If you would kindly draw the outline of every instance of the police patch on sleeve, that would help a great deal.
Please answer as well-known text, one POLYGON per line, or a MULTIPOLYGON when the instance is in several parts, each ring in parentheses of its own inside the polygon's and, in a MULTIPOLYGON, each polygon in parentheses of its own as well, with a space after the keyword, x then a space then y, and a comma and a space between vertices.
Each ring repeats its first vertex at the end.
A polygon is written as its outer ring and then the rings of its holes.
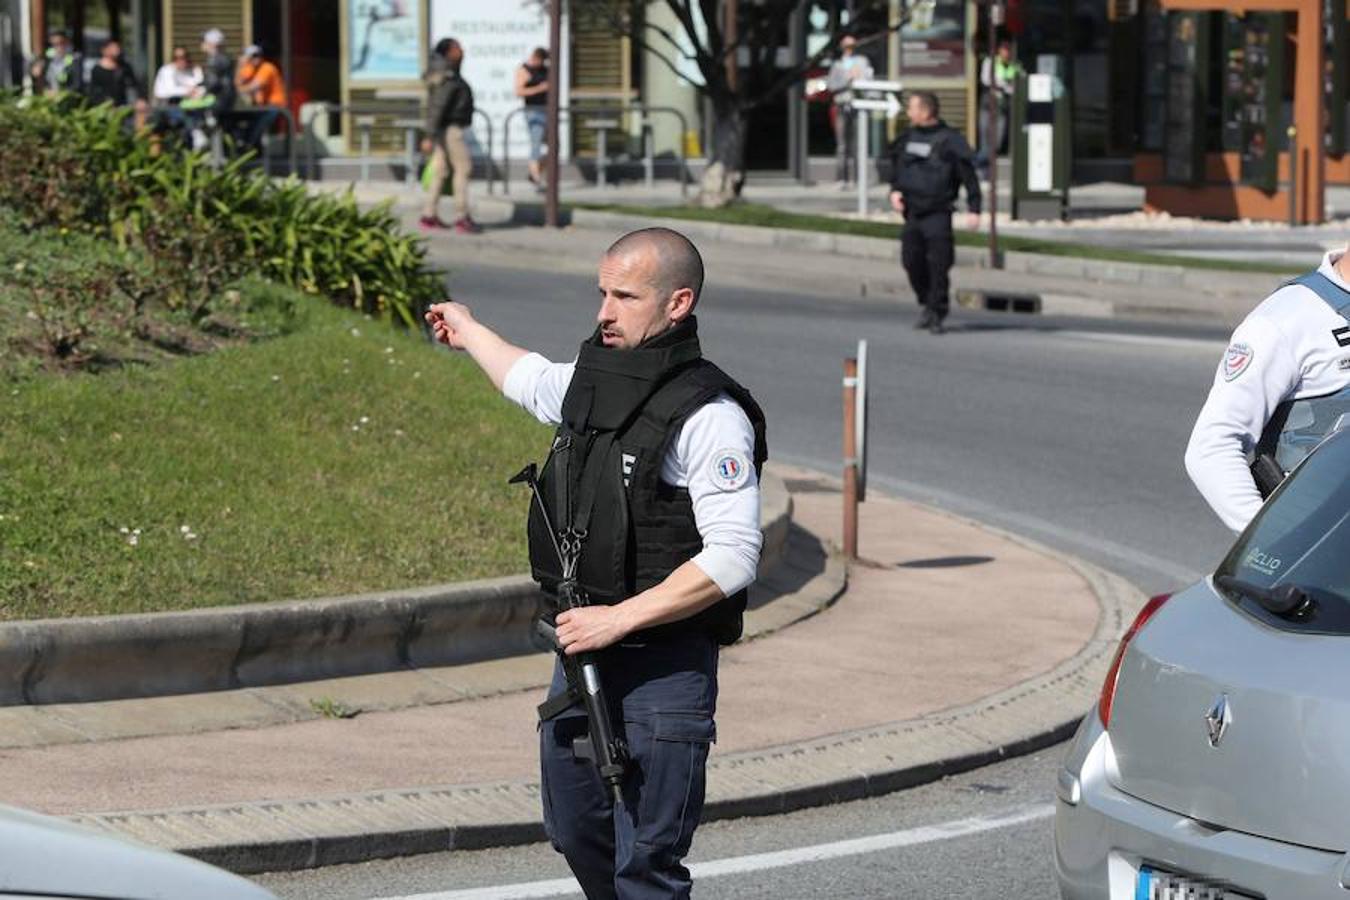
POLYGON ((734 491, 746 485, 752 470, 749 458, 741 451, 730 449, 723 449, 714 454, 711 464, 710 474, 713 484, 721 491, 734 491))
POLYGON ((1255 353, 1249 344, 1238 342, 1229 345, 1225 352, 1222 367, 1224 379, 1229 382, 1233 381, 1243 374, 1249 366, 1255 353))

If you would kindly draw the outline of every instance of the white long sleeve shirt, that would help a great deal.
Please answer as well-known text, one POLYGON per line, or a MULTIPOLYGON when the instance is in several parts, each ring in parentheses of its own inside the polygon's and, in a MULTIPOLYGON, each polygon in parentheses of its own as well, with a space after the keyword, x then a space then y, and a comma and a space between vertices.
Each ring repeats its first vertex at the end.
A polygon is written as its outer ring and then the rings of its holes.
MULTIPOLYGON (((743 409, 729 396, 723 393, 688 416, 662 462, 661 479, 668 484, 688 490, 703 549, 691 560, 727 596, 753 583, 762 546, 759 487, 753 464, 754 429, 743 409)), ((561 422, 563 401, 575 370, 575 363, 553 363, 535 352, 520 358, 508 372, 502 387, 504 395, 546 424, 557 425, 561 422)))
POLYGON ((158 70, 153 84, 152 95, 156 101, 165 101, 186 98, 202 81, 202 73, 200 68, 182 70, 172 63, 167 63, 158 70))
MULTIPOLYGON (((1218 368, 1209 396, 1197 419, 1185 455, 1186 470, 1202 495, 1228 527, 1241 532, 1259 510, 1263 502, 1249 469, 1249 458, 1274 410, 1283 401, 1330 395, 1350 385, 1350 324, 1309 288, 1291 284, 1275 291, 1253 310, 1235 330, 1218 368)), ((1348 292, 1350 286, 1335 267, 1344 252, 1330 252, 1317 270, 1348 292)))

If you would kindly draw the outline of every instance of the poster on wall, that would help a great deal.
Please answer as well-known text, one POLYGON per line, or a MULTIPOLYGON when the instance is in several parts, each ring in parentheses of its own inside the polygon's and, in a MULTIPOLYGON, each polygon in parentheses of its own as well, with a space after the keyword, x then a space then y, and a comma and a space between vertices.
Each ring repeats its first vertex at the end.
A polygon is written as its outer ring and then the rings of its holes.
POLYGON ((421 79, 424 41, 421 32, 420 4, 413 0, 348 0, 347 30, 348 66, 348 81, 354 84, 394 81, 415 81, 421 79))
POLYGON ((902 78, 961 77, 965 75, 966 29, 966 3, 962 0, 938 0, 932 4, 915 4, 913 16, 900 30, 900 70, 902 78))
POLYGON ((1209 58, 1210 13, 1174 12, 1167 13, 1167 77, 1166 114, 1162 137, 1163 160, 1165 179, 1170 183, 1195 184, 1204 181, 1205 136, 1204 117, 1207 107, 1207 81, 1201 61, 1209 58))
POLYGON ((1350 20, 1342 0, 1324 0, 1325 59, 1324 64, 1324 93, 1327 118, 1326 149, 1330 155, 1338 157, 1346 153, 1349 145, 1347 133, 1350 129, 1346 109, 1350 102, 1350 43, 1350 20))
MULTIPOLYGON (((535 48, 547 48, 549 41, 549 22, 545 4, 532 0, 499 0, 489 3, 482 0, 431 0, 431 44, 449 36, 459 41, 464 51, 461 73, 473 90, 476 108, 483 111, 492 122, 495 144, 493 156, 502 159, 501 144, 509 123, 509 158, 529 159, 531 140, 520 98, 514 96, 516 73, 535 48)), ((563 58, 560 63, 561 107, 568 106, 569 62, 567 55, 567 22, 565 17, 562 26, 563 58)), ((565 160, 570 143, 567 117, 564 113, 559 126, 561 154, 565 160)), ((477 135, 479 142, 486 140, 486 135, 477 135)))

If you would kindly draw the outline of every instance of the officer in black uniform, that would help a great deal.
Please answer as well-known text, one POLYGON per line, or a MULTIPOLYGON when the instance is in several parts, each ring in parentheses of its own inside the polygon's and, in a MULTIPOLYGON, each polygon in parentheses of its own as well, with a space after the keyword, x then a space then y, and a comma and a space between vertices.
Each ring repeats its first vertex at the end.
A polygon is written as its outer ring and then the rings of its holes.
POLYGON ((891 168, 891 205, 907 219, 902 235, 902 262, 923 312, 915 323, 915 329, 927 329, 936 334, 942 333, 949 306, 949 273, 954 261, 954 241, 951 216, 960 185, 965 185, 968 211, 968 228, 976 228, 981 208, 981 192, 972 152, 962 134, 939 119, 939 101, 934 93, 922 91, 909 94, 906 111, 911 126, 897 138, 890 150, 891 168))
POLYGON ((541 708, 541 788, 546 830, 590 898, 688 898, 692 880, 682 862, 702 813, 707 755, 714 739, 718 649, 740 638, 747 588, 754 578, 760 548, 758 474, 766 455, 764 416, 748 392, 702 356, 693 311, 703 284, 703 262, 689 239, 669 229, 649 228, 624 236, 609 249, 599 264, 599 325, 572 363, 555 363, 511 345, 453 301, 434 305, 426 316, 438 340, 469 353, 507 397, 558 429, 539 478, 539 502, 532 503, 528 530, 532 571, 547 594, 564 580, 554 542, 582 546, 574 579, 590 604, 556 613, 556 641, 567 655, 585 654, 596 660, 612 723, 627 748, 627 768, 615 799, 593 760, 579 757, 589 723, 580 706, 552 703, 566 692, 562 665, 556 668, 550 701, 541 708))

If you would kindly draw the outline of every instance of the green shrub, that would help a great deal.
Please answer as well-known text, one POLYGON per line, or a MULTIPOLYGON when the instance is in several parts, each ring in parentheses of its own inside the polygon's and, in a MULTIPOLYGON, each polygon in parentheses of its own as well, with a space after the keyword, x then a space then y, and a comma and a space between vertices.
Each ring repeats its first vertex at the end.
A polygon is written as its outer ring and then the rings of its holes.
POLYGON ((288 334, 300 325, 309 301, 296 290, 255 276, 246 277, 210 294, 195 295, 189 307, 176 294, 182 285, 159 261, 139 247, 121 248, 111 241, 65 229, 24 229, 10 212, 0 209, 0 377, 23 377, 37 370, 93 370, 149 362, 156 358, 197 353, 225 343, 288 334))
POLYGON ((243 157, 214 171, 204 155, 169 151, 151 136, 130 131, 125 110, 85 107, 70 99, 25 98, 0 94, 0 206, 13 209, 24 226, 61 228, 111 237, 123 248, 143 248, 152 262, 154 278, 170 305, 198 321, 208 315, 210 298, 226 285, 246 274, 261 275, 368 313, 388 315, 408 325, 414 325, 422 307, 440 295, 440 275, 426 267, 424 246, 415 237, 403 233, 388 206, 363 211, 351 196, 311 196, 299 181, 274 182, 243 157))

